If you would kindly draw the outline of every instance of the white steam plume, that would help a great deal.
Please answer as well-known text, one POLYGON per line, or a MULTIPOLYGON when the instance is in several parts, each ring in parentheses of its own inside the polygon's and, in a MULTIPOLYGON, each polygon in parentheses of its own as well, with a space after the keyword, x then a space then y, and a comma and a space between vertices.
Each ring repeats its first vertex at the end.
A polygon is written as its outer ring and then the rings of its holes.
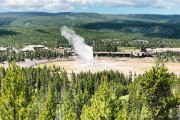
POLYGON ((75 33, 74 31, 65 26, 64 25, 61 29, 61 35, 65 37, 71 45, 73 45, 74 48, 76 53, 78 54, 83 63, 88 63, 86 64, 93 63, 93 47, 89 46, 88 45, 84 43, 84 38, 83 38, 75 33))

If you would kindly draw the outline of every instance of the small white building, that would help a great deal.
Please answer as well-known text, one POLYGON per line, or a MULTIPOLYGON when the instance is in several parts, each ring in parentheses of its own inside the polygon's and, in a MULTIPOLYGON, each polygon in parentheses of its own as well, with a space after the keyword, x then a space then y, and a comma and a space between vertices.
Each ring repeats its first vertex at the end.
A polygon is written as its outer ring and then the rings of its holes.
POLYGON ((25 52, 27 51, 31 51, 42 50, 48 49, 48 48, 42 45, 30 45, 26 46, 22 49, 20 50, 25 52))
POLYGON ((0 52, 7 51, 8 49, 4 47, 0 47, 0 52))
POLYGON ((150 43, 146 40, 133 40, 133 43, 140 43, 147 44, 150 43))
POLYGON ((75 51, 74 48, 70 47, 71 48, 61 47, 57 48, 59 49, 55 49, 55 50, 64 55, 66 53, 70 53, 74 56, 75 55, 75 51))

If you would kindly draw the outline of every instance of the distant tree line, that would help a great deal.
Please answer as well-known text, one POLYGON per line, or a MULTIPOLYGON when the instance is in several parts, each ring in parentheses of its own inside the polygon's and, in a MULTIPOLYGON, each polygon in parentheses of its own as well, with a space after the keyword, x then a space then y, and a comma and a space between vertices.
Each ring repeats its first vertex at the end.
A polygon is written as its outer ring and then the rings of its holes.
POLYGON ((48 50, 44 50, 28 51, 25 52, 21 51, 16 53, 16 52, 12 50, 13 51, 9 50, 11 51, 4 51, 0 52, 0 62, 8 61, 9 62, 14 61, 18 62, 20 61, 24 61, 25 59, 29 59, 31 60, 36 59, 40 60, 41 59, 51 59, 58 58, 62 58, 64 55, 56 51, 48 50))
POLYGON ((166 62, 170 61, 171 62, 180 62, 180 52, 176 51, 165 51, 167 52, 158 53, 157 58, 162 61, 166 62))

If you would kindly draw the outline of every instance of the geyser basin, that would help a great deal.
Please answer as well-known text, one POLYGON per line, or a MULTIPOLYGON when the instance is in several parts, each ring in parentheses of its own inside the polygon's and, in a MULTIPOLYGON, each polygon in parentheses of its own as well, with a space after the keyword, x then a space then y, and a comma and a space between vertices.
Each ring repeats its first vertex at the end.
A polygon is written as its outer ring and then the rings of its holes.
MULTIPOLYGON (((149 57, 147 60, 146 58, 142 59, 128 59, 120 58, 116 59, 112 58, 104 57, 103 58, 99 58, 95 59, 93 64, 81 64, 78 60, 72 61, 63 61, 48 63, 45 64, 48 67, 52 67, 53 65, 58 66, 65 69, 68 73, 72 73, 72 71, 75 73, 80 73, 81 71, 86 72, 90 71, 93 73, 100 71, 107 70, 118 70, 121 72, 127 74, 125 75, 129 75, 129 72, 132 71, 133 76, 135 73, 138 74, 142 74, 146 71, 147 71, 153 66, 156 64, 155 60, 153 59, 150 60, 149 57)), ((178 63, 168 63, 164 64, 169 68, 170 71, 180 75, 180 64, 178 63)), ((42 67, 45 65, 43 64, 39 66, 43 66, 42 67)))

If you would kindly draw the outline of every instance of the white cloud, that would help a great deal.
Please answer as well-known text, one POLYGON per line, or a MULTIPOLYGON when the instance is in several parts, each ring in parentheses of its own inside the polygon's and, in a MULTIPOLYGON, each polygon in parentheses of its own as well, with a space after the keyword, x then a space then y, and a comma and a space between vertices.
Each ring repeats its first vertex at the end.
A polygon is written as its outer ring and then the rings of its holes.
POLYGON ((155 0, 154 4, 152 4, 153 7, 160 8, 168 8, 168 9, 172 7, 173 6, 175 5, 171 2, 172 3, 162 0, 155 0))
POLYGON ((180 0, 174 0, 172 1, 176 4, 179 4, 180 6, 180 0))
MULTIPOLYGON (((167 0, 66 0, 70 3, 85 4, 89 4, 104 3, 108 6, 113 7, 147 7, 162 8, 167 8, 172 7, 173 4, 171 0, 171 2, 167 0)), ((176 1, 180 1, 180 0, 174 0, 176 1)))
POLYGON ((109 5, 113 7, 113 6, 120 7, 146 7, 150 5, 150 2, 147 0, 142 0, 144 1, 140 0, 123 0, 125 1, 121 0, 117 0, 117 1, 110 2, 109 5))
POLYGON ((87 9, 88 7, 88 5, 97 4, 101 3, 105 5, 107 6, 105 7, 116 7, 120 8, 127 7, 136 7, 134 8, 144 7, 159 8, 163 9, 167 8, 178 7, 179 4, 180 6, 180 0, 0 0, 0 7, 7 11, 47 11, 53 12, 66 11, 70 11, 74 9, 74 4, 76 4, 81 8, 83 8, 85 5, 87 9))
POLYGON ((104 0, 67 0, 67 2, 72 3, 85 4, 92 4, 104 2, 104 0))
POLYGON ((27 11, 49 11, 53 12, 54 10, 54 12, 63 11, 69 11, 73 9, 73 7, 68 3, 64 2, 61 0, 4 0, 0 5, 0 7, 4 8, 6 10, 10 11, 14 10, 12 11, 17 11, 21 10, 20 11, 24 10, 27 11))

